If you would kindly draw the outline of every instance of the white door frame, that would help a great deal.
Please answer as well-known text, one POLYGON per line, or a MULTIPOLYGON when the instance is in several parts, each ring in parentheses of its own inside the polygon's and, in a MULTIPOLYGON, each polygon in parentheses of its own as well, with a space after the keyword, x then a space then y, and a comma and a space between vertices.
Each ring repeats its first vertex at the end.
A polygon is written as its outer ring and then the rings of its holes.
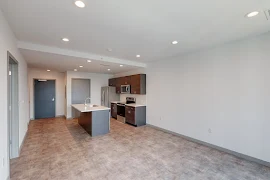
POLYGON ((7 119, 8 123, 8 140, 8 153, 10 160, 19 156, 19 104, 19 89, 18 70, 19 65, 18 61, 14 58, 10 52, 7 52, 7 90, 8 97, 7 95, 8 103, 7 109, 8 115, 7 113, 8 117, 7 119))

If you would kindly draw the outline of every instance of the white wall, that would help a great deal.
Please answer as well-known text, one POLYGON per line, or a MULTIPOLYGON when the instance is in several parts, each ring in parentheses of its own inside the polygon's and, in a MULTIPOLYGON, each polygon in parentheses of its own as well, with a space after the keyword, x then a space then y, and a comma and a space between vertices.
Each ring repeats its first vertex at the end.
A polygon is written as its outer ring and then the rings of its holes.
POLYGON ((34 79, 39 79, 56 80, 56 98, 55 96, 56 102, 56 116, 63 116, 65 113, 65 73, 55 72, 52 71, 48 72, 46 70, 42 70, 29 68, 28 71, 28 82, 30 98, 30 119, 34 119, 34 88, 33 83, 34 79))
MULTIPOLYGON (((120 94, 120 101, 122 102, 126 101, 126 97, 134 97, 136 98, 136 102, 137 104, 146 105, 147 103, 146 95, 142 95, 128 94, 120 94)), ((114 77, 120 77, 132 75, 137 74, 146 74, 146 69, 144 68, 139 68, 137 69, 121 73, 115 74, 114 77)), ((146 83, 147 81, 147 75, 146 77, 146 83)), ((147 93, 147 90, 146 91, 147 93)))
POLYGON ((66 81, 67 93, 67 101, 66 105, 67 111, 66 117, 69 118, 73 117, 72 116, 71 97, 71 84, 72 78, 91 79, 91 103, 100 105, 101 103, 101 87, 106 86, 108 86, 108 79, 112 77, 112 75, 104 74, 99 74, 91 73, 79 72, 69 71, 65 74, 67 75, 66 77, 67 83, 66 81))
POLYGON ((270 135, 270 71, 270 33, 248 40, 231 43, 212 49, 195 53, 172 60, 167 59, 162 62, 156 62, 148 64, 147 73, 147 123, 184 135, 241 153, 266 161, 270 162, 270 145, 269 141, 270 135), (208 133, 210 127, 213 133, 208 133))
POLYGON ((26 133, 28 127, 29 117, 28 91, 27 80, 27 64, 18 50, 16 46, 16 39, 3 15, 0 9, 0 80, 1 84, 0 93, 0 113, 1 115, 0 126, 0 179, 4 180, 8 177, 9 173, 9 167, 8 162, 9 162, 7 142, 8 136, 7 111, 8 107, 7 96, 7 50, 15 57, 19 64, 19 124, 19 147, 23 140, 26 133), (2 165, 4 159, 4 167, 2 165))

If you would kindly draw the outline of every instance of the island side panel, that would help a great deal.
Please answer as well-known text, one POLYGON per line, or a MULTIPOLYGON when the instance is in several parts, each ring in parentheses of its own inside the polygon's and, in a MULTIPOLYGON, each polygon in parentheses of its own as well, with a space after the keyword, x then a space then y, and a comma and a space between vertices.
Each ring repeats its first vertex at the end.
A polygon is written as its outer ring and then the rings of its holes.
POLYGON ((103 110, 99 111, 93 111, 92 114, 92 136, 104 135, 105 134, 109 133, 110 123, 110 111, 108 110, 103 110))
POLYGON ((78 119, 78 124, 79 122, 80 126, 84 128, 86 132, 92 136, 92 112, 83 112, 81 113, 80 114, 80 115, 78 119))

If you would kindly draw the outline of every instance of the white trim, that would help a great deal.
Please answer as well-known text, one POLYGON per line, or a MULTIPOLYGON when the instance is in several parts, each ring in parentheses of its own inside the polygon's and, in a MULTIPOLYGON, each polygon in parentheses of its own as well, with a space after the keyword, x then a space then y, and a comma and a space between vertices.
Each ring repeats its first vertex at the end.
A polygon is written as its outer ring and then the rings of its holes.
MULTIPOLYGON (((27 130, 25 134, 22 142, 19 148, 19 157, 21 153, 21 150, 22 148, 28 133, 28 128, 27 126, 27 130)), ((29 122, 28 125, 29 127, 29 122)))
POLYGON ((29 43, 29 42, 18 41, 17 43, 17 47, 20 49, 23 49, 36 51, 50 53, 55 54, 68 56, 81 58, 97 60, 98 61, 103 61, 112 63, 116 63, 133 66, 141 67, 145 67, 147 66, 146 63, 142 63, 133 61, 120 59, 111 57, 94 54, 89 53, 85 52, 76 51, 65 49, 60 48, 56 47, 46 46, 45 45, 29 43))
POLYGON ((214 145, 209 143, 192 138, 181 134, 175 133, 175 132, 164 129, 150 124, 147 124, 147 126, 154 128, 158 130, 160 130, 164 132, 172 134, 183 138, 189 141, 203 145, 211 148, 216 149, 220 151, 224 152, 237 157, 240 158, 250 161, 266 166, 270 167, 270 162, 269 162, 259 159, 243 154, 227 149, 214 145))

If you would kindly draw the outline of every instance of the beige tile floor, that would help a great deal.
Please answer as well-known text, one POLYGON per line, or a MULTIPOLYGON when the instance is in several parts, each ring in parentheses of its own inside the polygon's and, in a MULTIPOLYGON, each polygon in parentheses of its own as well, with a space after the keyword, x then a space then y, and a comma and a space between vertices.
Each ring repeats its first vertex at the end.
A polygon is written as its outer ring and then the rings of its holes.
POLYGON ((22 149, 21 156, 11 161, 11 180, 43 180, 47 179, 72 180, 108 180, 140 180, 156 180, 160 179, 169 180, 228 180, 270 180, 270 168, 246 161, 216 150, 188 141, 184 139, 146 126, 137 128, 111 120, 111 132, 107 135, 91 138, 78 124, 76 120, 69 121, 59 118, 49 119, 31 121, 28 134, 22 149))

